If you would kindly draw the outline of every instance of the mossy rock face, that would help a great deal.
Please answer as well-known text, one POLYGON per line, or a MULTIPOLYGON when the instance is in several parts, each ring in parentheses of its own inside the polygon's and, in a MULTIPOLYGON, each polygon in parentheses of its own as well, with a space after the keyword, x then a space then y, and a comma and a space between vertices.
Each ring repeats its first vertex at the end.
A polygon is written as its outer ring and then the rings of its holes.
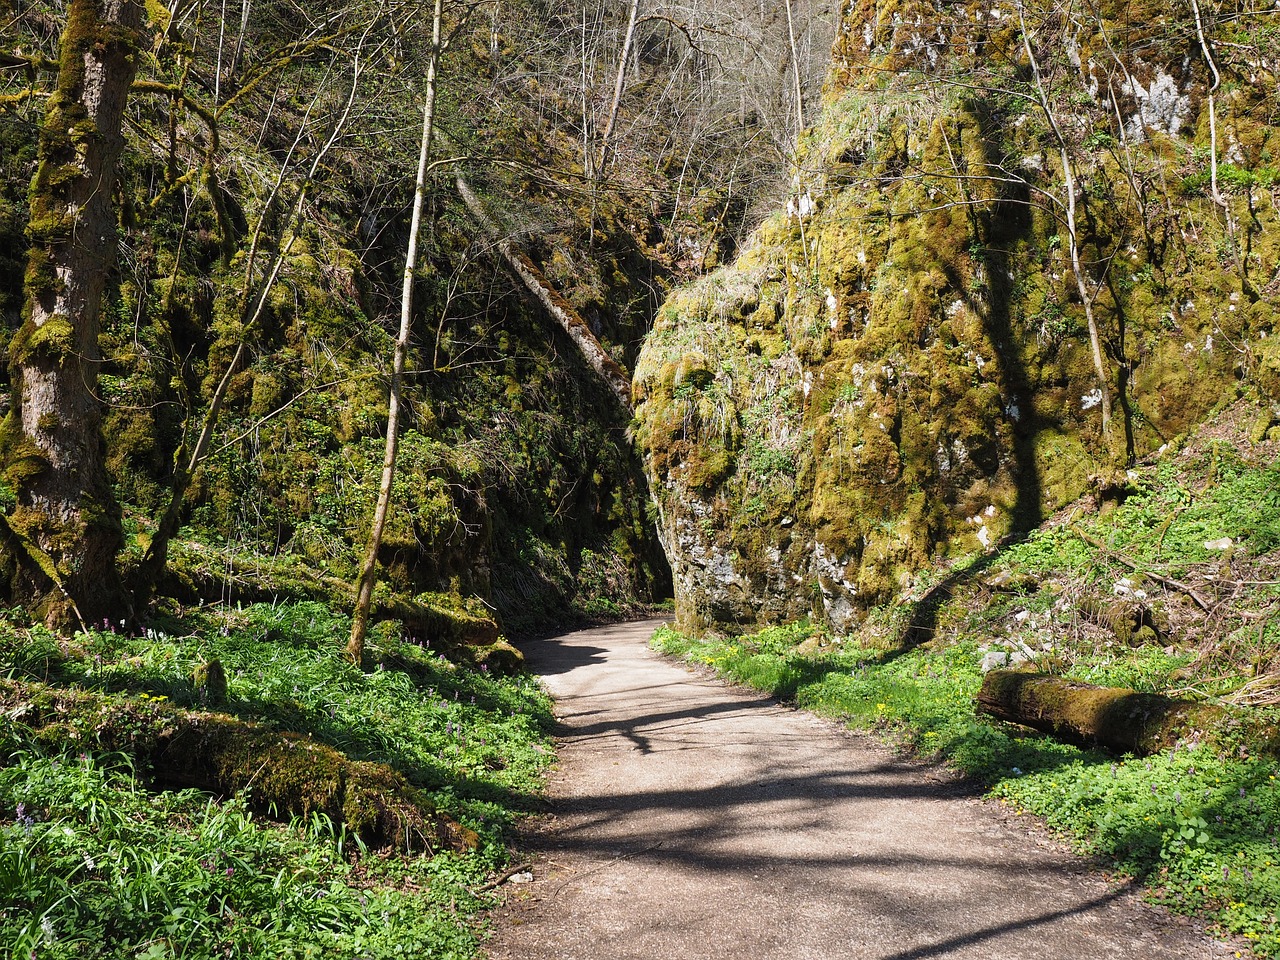
POLYGON ((1273 336, 1261 340, 1255 347, 1257 359, 1257 382, 1271 403, 1280 405, 1280 336, 1273 336))
MULTIPOLYGON (((1023 14, 1054 111, 1074 117, 1068 145, 1077 195, 1079 283, 1061 213, 1067 190, 1061 156, 1029 75, 1019 18, 972 5, 868 0, 847 7, 820 116, 803 138, 788 210, 765 221, 738 261, 670 295, 636 365, 636 435, 657 501, 683 625, 727 630, 813 613, 838 632, 851 629, 871 606, 891 601, 924 567, 997 545, 1088 492, 1096 477, 1111 476, 1195 426, 1250 381, 1273 404, 1280 398, 1280 339, 1273 329, 1280 293, 1267 266, 1280 251, 1280 223, 1273 196, 1249 187, 1223 187, 1232 217, 1250 220, 1253 254, 1237 256, 1232 230, 1207 192, 1207 165, 1173 174, 1176 159, 1207 151, 1206 66, 1166 39, 1158 24, 1181 14, 1164 0, 1122 2, 1105 36, 1085 23, 1067 40, 1050 4, 1030 3, 1023 14), (1119 98, 1125 149, 1117 149, 1116 105, 1087 80, 1114 68, 1114 49, 1143 91, 1119 98), (974 74, 1016 96, 972 96, 964 91, 974 74), (1086 298, 1098 330, 1103 377, 1096 371, 1086 298), (1170 93, 1160 110, 1145 92, 1157 86, 1170 93), (1193 243, 1177 225, 1189 222, 1202 231, 1193 243), (1113 418, 1102 424, 1104 387, 1113 418)), ((1217 107, 1251 144, 1276 143, 1280 134, 1237 98, 1223 98, 1217 107)), ((1247 61, 1228 53, 1218 67, 1252 90, 1247 61)), ((1138 622, 1125 642, 1159 634, 1156 624, 1138 622)), ((1261 146, 1255 163, 1242 141, 1232 155, 1261 170, 1261 146)))
MULTIPOLYGON (((198 91, 180 109, 191 126, 166 158, 139 132, 168 122, 170 100, 140 62, 147 89, 135 88, 117 196, 129 257, 107 282, 100 341, 107 467, 131 525, 124 563, 149 548, 174 491, 175 464, 185 464, 211 398, 243 343, 208 453, 174 512, 194 540, 240 543, 244 553, 298 559, 325 575, 352 581, 363 555, 380 477, 388 400, 385 370, 393 343, 382 319, 403 278, 389 264, 402 255, 413 181, 404 177, 399 139, 379 151, 350 151, 299 194, 303 167, 283 169, 281 187, 304 204, 300 222, 223 166, 212 128, 262 131, 243 152, 246 164, 274 163, 290 149, 284 131, 304 119, 296 97, 239 97, 212 123, 198 91), (256 285, 271 274, 267 250, 282 252, 279 275, 268 291, 256 285), (389 191, 369 214, 373 184, 389 191), (261 316, 242 329, 263 292, 261 316)), ((405 380, 394 501, 379 561, 396 595, 449 592, 482 598, 522 628, 542 627, 574 614, 573 574, 583 553, 612 553, 626 562, 618 598, 635 605, 669 596, 665 558, 646 514, 647 491, 620 413, 540 307, 507 284, 490 285, 493 263, 471 246, 475 229, 446 190, 430 215, 442 228, 423 240, 424 274, 415 292, 416 324, 428 332, 416 343, 405 380), (545 576, 539 553, 562 550, 566 575, 545 576), (456 290, 434 281, 456 271, 473 272, 456 290)), ((558 227, 524 239, 530 256, 584 314, 611 355, 629 365, 655 310, 665 270, 637 240, 650 226, 648 207, 632 210, 613 190, 588 204, 528 186, 493 167, 476 174, 476 187, 494 203, 519 195, 523 215, 547 215, 558 227)), ((24 110, 0 116, 0 152, 10 163, 10 182, 0 188, 0 319, 7 345, 22 324, 24 272, 41 288, 56 280, 47 250, 25 256, 24 224, 43 237, 65 232, 65 222, 28 204, 39 128, 24 110)), ((554 125, 532 124, 523 96, 512 96, 454 123, 459 150, 477 130, 509 159, 544 163, 565 153, 554 125)), ((68 325, 57 320, 23 331, 6 360, 64 354, 68 325)), ((483 83, 461 44, 449 54, 461 90, 483 83)), ((268 29, 246 39, 244 63, 286 41, 268 29)), ((164 586, 189 599, 207 586, 179 569, 164 586)), ((17 449, 11 481, 47 468, 17 449)), ((18 31, 45 32, 40 14, 18 17, 18 31)), ((247 599, 256 587, 240 581, 233 592, 247 599)), ((11 549, 0 554, 0 565, 24 558, 11 549)), ((50 165, 45 176, 54 180, 69 173, 50 165)))

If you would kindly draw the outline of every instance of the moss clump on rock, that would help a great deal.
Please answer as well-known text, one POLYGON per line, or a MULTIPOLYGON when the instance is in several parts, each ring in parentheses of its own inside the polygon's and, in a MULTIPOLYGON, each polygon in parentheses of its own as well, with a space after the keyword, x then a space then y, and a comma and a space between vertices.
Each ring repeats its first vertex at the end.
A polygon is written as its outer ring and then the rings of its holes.
POLYGON ((192 685, 201 701, 209 705, 218 706, 226 703, 228 691, 227 676, 222 664, 217 658, 197 665, 192 674, 192 685))

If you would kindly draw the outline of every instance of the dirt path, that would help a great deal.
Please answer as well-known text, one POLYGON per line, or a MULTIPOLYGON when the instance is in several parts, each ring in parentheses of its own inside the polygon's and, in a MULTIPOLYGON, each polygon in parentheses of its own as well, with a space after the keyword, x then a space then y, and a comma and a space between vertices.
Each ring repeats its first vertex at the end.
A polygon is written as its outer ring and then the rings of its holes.
POLYGON ((595 629, 529 645, 526 653, 555 696, 563 725, 561 762, 551 783, 552 814, 531 829, 524 843, 535 855, 534 882, 515 886, 489 949, 494 960, 678 960, 770 957, 911 960, 935 957, 1054 960, 1109 958, 1193 960, 1234 954, 1084 867, 1060 848, 1018 825, 997 805, 966 796, 940 772, 896 761, 883 748, 834 724, 694 674, 646 649, 653 622, 595 629))

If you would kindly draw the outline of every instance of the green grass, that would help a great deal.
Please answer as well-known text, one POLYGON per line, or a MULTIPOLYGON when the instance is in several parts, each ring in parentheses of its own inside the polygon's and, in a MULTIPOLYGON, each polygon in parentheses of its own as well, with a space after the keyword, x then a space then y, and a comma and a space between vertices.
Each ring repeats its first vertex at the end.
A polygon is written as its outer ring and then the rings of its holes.
POLYGON ((1177 463, 1167 462, 1133 483, 1136 494, 1097 527, 1100 536, 1135 560, 1151 564, 1166 564, 1165 572, 1184 573, 1195 564, 1218 559, 1222 552, 1207 548, 1205 544, 1228 536, 1245 545, 1252 554, 1264 554, 1280 548, 1280 464, 1260 468, 1244 462, 1231 447, 1215 446, 1206 451, 1203 468, 1207 476, 1198 471, 1193 474, 1179 473, 1177 463))
POLYGON ((441 809, 480 833, 475 852, 429 856, 366 850, 324 817, 280 823, 249 811, 240 797, 216 798, 191 790, 166 790, 123 756, 100 753, 90 741, 49 748, 15 723, 0 731, 0 959, 82 958, 473 957, 489 897, 470 893, 506 861, 505 834, 516 816, 530 807, 549 758, 550 703, 532 679, 466 671, 421 648, 383 637, 373 653, 395 667, 358 671, 339 656, 348 623, 321 605, 305 603, 191 617, 137 637, 100 629, 78 635, 70 645, 36 628, 0 625, 0 675, 98 690, 118 698, 163 698, 177 705, 201 707, 189 677, 197 662, 220 657, 229 677, 229 713, 310 735, 358 759, 381 761, 401 771, 441 809))

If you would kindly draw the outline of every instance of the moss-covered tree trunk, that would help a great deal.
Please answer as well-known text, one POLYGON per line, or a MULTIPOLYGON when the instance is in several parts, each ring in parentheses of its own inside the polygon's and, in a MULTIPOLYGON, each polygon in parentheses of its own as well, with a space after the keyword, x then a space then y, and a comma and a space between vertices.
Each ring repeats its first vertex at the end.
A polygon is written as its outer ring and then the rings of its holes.
POLYGON ((106 469, 97 382, 100 359, 98 341, 101 300, 117 246, 114 202, 115 168, 123 146, 122 121, 138 53, 143 4, 136 0, 70 0, 61 41, 57 92, 50 98, 39 140, 39 165, 32 185, 24 321, 10 347, 12 407, 0 434, 0 455, 12 505, 6 518, 11 595, 58 629, 120 613, 123 594, 115 563, 121 540, 119 510, 106 469))
POLYGON ((274 729, 223 713, 182 710, 156 701, 107 696, 85 690, 68 690, 0 678, 0 710, 30 729, 38 740, 52 745, 77 742, 87 750, 122 752, 146 763, 154 780, 166 786, 191 787, 225 796, 241 793, 252 808, 284 819, 322 812, 371 845, 396 845, 408 849, 474 849, 478 839, 475 832, 434 809, 432 799, 395 770, 381 763, 353 760, 341 752, 310 737, 274 729))
MULTIPOLYGON (((993 670, 986 675, 976 699, 980 712, 1037 730, 1069 742, 1146 756, 1171 747, 1183 738, 1212 738, 1226 726, 1229 718, 1221 706, 1178 700, 1156 694, 1140 693, 1129 689, 1101 687, 1056 676, 1010 670, 993 670)), ((1255 744, 1267 738, 1252 736, 1255 744)))
POLYGON ((458 174, 455 179, 459 194, 475 219, 524 286, 573 341, 583 358, 616 398, 621 411, 629 418, 633 412, 631 397, 631 378, 603 347, 584 318, 553 286, 533 262, 489 216, 483 204, 462 175, 458 174))

